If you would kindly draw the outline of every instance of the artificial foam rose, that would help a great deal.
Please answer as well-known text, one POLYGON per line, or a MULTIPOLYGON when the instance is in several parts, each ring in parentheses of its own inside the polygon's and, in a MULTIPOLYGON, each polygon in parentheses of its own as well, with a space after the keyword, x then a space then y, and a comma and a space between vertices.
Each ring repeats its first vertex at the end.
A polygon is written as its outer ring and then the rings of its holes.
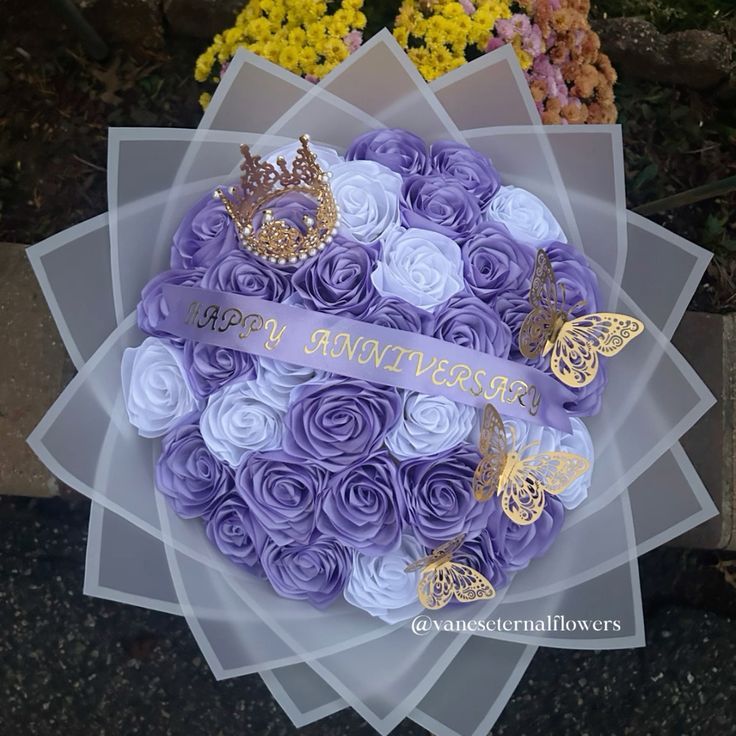
POLYGON ((556 496, 567 509, 571 510, 580 505, 587 497, 591 483, 594 464, 594 449, 592 439, 585 424, 580 418, 571 417, 572 433, 561 433, 559 447, 560 451, 576 454, 589 460, 590 466, 588 470, 565 490, 556 496))
POLYGON ((262 203, 255 212, 253 216, 253 226, 256 231, 261 227, 266 210, 270 211, 274 220, 282 221, 289 226, 299 230, 303 235, 308 230, 307 226, 304 220, 305 216, 314 218, 317 208, 317 204, 313 198, 299 192, 287 192, 268 201, 262 203))
POLYGON ((393 387, 383 386, 356 379, 335 377, 319 382, 305 384, 294 389, 290 405, 284 419, 283 447, 286 452, 303 460, 316 462, 331 471, 338 471, 363 461, 377 450, 399 418, 401 403, 399 392, 393 387))
POLYGON ((386 128, 367 132, 357 137, 351 144, 346 153, 346 160, 372 160, 403 176, 425 172, 427 165, 427 152, 425 143, 420 137, 406 130, 397 128, 386 128))
POLYGON ((420 571, 406 572, 405 568, 425 554, 424 548, 411 536, 404 534, 398 548, 388 553, 378 556, 369 556, 358 553, 354 553, 352 572, 344 591, 344 596, 347 602, 392 625, 422 613, 423 607, 418 599, 417 588, 420 571))
POLYGON ((485 211, 485 218, 503 224, 517 241, 530 246, 537 247, 549 241, 557 241, 568 242, 560 225, 546 206, 539 198, 522 188, 509 185, 500 187, 485 211))
POLYGON ((137 306, 137 322, 140 329, 147 334, 158 337, 170 337, 160 327, 163 322, 169 314, 169 309, 163 294, 163 286, 168 285, 198 286, 205 272, 204 268, 191 268, 187 269, 169 269, 158 274, 149 281, 141 292, 141 299, 137 306))
POLYGON ((401 460, 432 455, 441 453, 465 441, 473 430, 477 412, 472 407, 457 403, 443 396, 432 396, 412 391, 406 391, 403 395, 403 402, 401 416, 395 427, 386 437, 386 445, 395 457, 401 460))
POLYGON ((322 538, 305 545, 295 544, 280 546, 270 539, 265 542, 261 556, 261 563, 267 577, 277 593, 287 598, 298 600, 307 600, 319 609, 325 607, 341 594, 351 573, 352 563, 352 554, 347 548, 335 540, 322 538))
POLYGON ((215 263, 225 254, 238 248, 238 239, 235 227, 222 202, 208 193, 189 210, 180 223, 173 237, 171 253, 171 266, 175 269, 188 269, 198 267, 208 267, 215 263))
POLYGON ((587 262, 585 256, 572 246, 562 241, 553 241, 545 244, 544 248, 552 266, 556 282, 560 307, 564 307, 572 318, 598 311, 600 302, 600 297, 597 279, 587 262), (564 288, 564 302, 560 299, 564 288))
MULTIPOLYGON (((560 241, 549 243, 544 246, 553 268, 558 287, 558 293, 561 297, 564 286, 564 306, 571 318, 583 316, 600 310, 602 306, 596 277, 582 253, 568 243, 560 241)), ((576 398, 565 404, 565 408, 570 414, 580 416, 591 416, 597 414, 601 407, 604 390, 607 382, 605 360, 599 362, 597 374, 587 386, 571 389, 576 398)), ((549 372, 549 358, 544 358, 533 365, 549 372)))
POLYGON ((392 296, 381 296, 376 300, 371 308, 363 317, 361 321, 385 327, 423 334, 431 323, 431 317, 428 312, 398 297, 392 296))
POLYGON ((503 587, 507 582, 508 578, 503 562, 497 555, 488 529, 483 529, 478 535, 470 539, 465 540, 453 556, 453 561, 467 566, 481 573, 491 584, 496 589, 503 587))
POLYGON ((189 385, 181 357, 181 350, 162 339, 149 337, 137 348, 127 348, 124 352, 121 365, 122 388, 129 421, 142 437, 150 438, 161 436, 186 417, 198 411, 200 406, 189 385))
POLYGON ((199 342, 195 340, 186 340, 184 345, 183 362, 193 391, 198 398, 205 399, 213 393, 236 380, 250 380, 256 377, 257 361, 254 356, 246 352, 224 347, 199 342))
POLYGON ((371 280, 371 273, 376 257, 374 250, 360 244, 338 237, 324 250, 314 257, 307 260, 293 274, 292 285, 308 309, 359 319, 370 309, 377 298, 378 294, 371 280))
POLYGON ((481 208, 485 207, 500 187, 500 177, 488 158, 479 152, 466 145, 451 141, 438 141, 433 143, 430 148, 430 168, 432 172, 447 175, 459 182, 468 192, 476 198, 481 208))
MULTIPOLYGON (((564 286, 564 303, 559 304, 573 318, 600 310, 601 305, 596 276, 587 263, 586 258, 572 246, 563 242, 556 241, 543 244, 551 263, 558 286, 558 296, 561 300, 563 292, 559 285, 564 286)), ((495 300, 495 310, 511 332, 511 347, 510 358, 515 361, 526 363, 551 375, 548 356, 542 356, 528 361, 519 351, 519 337, 522 324, 531 309, 529 295, 531 277, 517 289, 499 293, 495 300)), ((605 362, 600 362, 596 376, 587 386, 570 389, 575 397, 563 406, 571 416, 594 416, 600 409, 607 380, 605 362)))
POLYGON ((511 333, 511 344, 510 359, 516 362, 526 362, 519 349, 519 337, 522 324, 531 309, 529 299, 528 292, 524 296, 517 294, 500 294, 496 300, 494 309, 498 314, 503 322, 508 326, 511 333))
POLYGON ((399 225, 399 202, 402 180, 400 176, 384 166, 373 161, 348 161, 332 168, 331 188, 340 212, 340 232, 345 238, 367 245, 377 242, 388 232, 399 225))
POLYGON ((212 455, 206 446, 199 430, 198 423, 187 422, 177 425, 163 438, 161 452, 156 465, 155 476, 157 489, 166 496, 177 515, 183 518, 203 517, 208 518, 219 502, 232 491, 234 484, 232 470, 212 455))
POLYGON ((511 348, 511 332, 495 311, 479 299, 469 295, 458 295, 450 299, 434 312, 433 336, 436 338, 500 358, 507 358, 511 348))
POLYGON ((463 444, 442 454, 404 461, 399 465, 399 478, 404 497, 405 519, 406 528, 426 547, 433 548, 464 532, 469 540, 486 527, 493 504, 476 500, 472 489, 472 479, 481 457, 479 452, 471 444, 463 444))
POLYGON ((463 289, 463 268, 460 248, 453 240, 437 232, 415 228, 405 230, 396 230, 389 234, 382 244, 380 257, 371 276, 375 288, 384 296, 395 296, 429 312, 463 289))
POLYGON ((298 386, 308 382, 326 377, 326 373, 309 367, 297 365, 265 357, 261 357, 258 361, 257 378, 251 382, 250 387, 255 396, 265 403, 273 406, 283 412, 287 410, 293 389, 298 386))
POLYGON ((314 532, 317 516, 327 480, 327 473, 314 464, 305 463, 278 451, 252 453, 246 462, 239 467, 235 481, 237 490, 253 516, 273 540, 281 546, 293 543, 306 544, 314 532))
POLYGON ((466 283, 472 293, 491 307, 495 306, 497 299, 503 297, 517 296, 528 301, 530 282, 534 266, 535 249, 515 240, 503 224, 493 221, 489 221, 480 224, 462 246, 462 253, 466 283))
MULTIPOLYGON (((332 148, 315 144, 310 142, 310 150, 316 155, 318 164, 324 171, 328 171, 333 167, 343 161, 342 157, 332 148)), ((278 157, 284 158, 287 168, 291 168, 297 151, 301 146, 301 142, 294 141, 273 151, 266 159, 270 164, 277 165, 276 161, 278 157)))
POLYGON ((440 233, 458 242, 464 242, 481 220, 481 209, 475 197, 465 189, 463 185, 454 178, 443 174, 430 174, 426 175, 414 175, 404 180, 401 194, 400 207, 402 224, 408 228, 420 228, 440 233))
POLYGON ((401 496, 397 491, 398 482, 395 463, 386 451, 379 451, 357 464, 332 477, 322 498, 321 508, 317 523, 318 530, 328 537, 332 537, 346 545, 367 555, 380 555, 395 549, 401 538, 401 511, 399 507, 401 496))
POLYGON ((278 449, 281 444, 283 415, 275 408, 260 401, 251 390, 250 381, 236 381, 210 396, 200 419, 201 432, 207 446, 214 455, 232 467, 237 467, 249 452, 278 449))
POLYGON ((594 450, 591 437, 583 421, 575 416, 570 419, 572 431, 567 434, 551 427, 542 426, 516 418, 504 419, 508 447, 514 439, 514 448, 524 458, 543 452, 566 452, 575 454, 587 460, 590 464, 588 471, 578 478, 564 491, 556 496, 566 509, 573 509, 585 500, 590 486, 594 461, 594 450))
POLYGON ((287 277, 277 269, 269 266, 266 262, 242 250, 238 250, 224 257, 211 266, 204 275, 200 284, 202 288, 234 293, 266 300, 281 302, 291 293, 291 288, 287 277))
POLYGON ((266 536, 238 494, 230 494, 224 498, 211 515, 206 526, 206 533, 211 542, 218 548, 220 552, 236 564, 259 576, 263 575, 260 559, 266 536))
POLYGON ((488 528, 496 556, 503 568, 509 572, 525 568, 533 559, 544 556, 562 528, 565 510, 561 500, 549 494, 545 494, 545 505, 540 517, 530 524, 520 525, 512 521, 503 511, 498 495, 483 503, 489 508, 488 528))

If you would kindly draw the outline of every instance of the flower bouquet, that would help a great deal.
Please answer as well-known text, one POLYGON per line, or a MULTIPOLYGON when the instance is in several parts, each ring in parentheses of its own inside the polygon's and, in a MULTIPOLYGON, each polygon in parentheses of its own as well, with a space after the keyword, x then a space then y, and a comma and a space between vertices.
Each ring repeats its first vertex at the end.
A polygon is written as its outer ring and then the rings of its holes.
POLYGON ((644 644, 636 557, 716 513, 677 440, 713 403, 707 389, 668 341, 709 258, 704 251, 625 210, 620 134, 614 126, 544 128, 512 50, 506 46, 427 85, 389 35, 382 31, 315 86, 246 51, 239 50, 197 130, 111 129, 108 213, 35 245, 29 254, 78 373, 28 440, 53 473, 92 499, 85 592, 184 616, 216 678, 258 673, 297 726, 350 706, 383 734, 408 717, 438 734, 487 733, 539 645, 602 649, 644 644))

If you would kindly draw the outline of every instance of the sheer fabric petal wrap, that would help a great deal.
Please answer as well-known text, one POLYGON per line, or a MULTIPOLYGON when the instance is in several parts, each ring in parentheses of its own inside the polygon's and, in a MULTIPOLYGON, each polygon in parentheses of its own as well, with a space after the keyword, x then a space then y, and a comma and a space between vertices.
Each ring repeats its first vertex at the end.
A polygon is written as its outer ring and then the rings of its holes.
MULTIPOLYGON (((108 212, 32 246, 29 256, 78 373, 28 439, 35 452, 61 480, 92 499, 85 584, 87 594, 184 616, 217 679, 258 672, 295 725, 301 726, 351 706, 380 733, 388 733, 406 716, 436 734, 482 735, 491 728, 539 646, 602 649, 645 644, 636 557, 717 513, 678 440, 714 402, 707 388, 669 342, 710 256, 705 251, 625 210, 620 129, 614 126, 542 126, 512 51, 505 47, 426 85, 385 30, 314 86, 245 51, 236 55, 197 130, 111 129, 109 143, 108 212), (570 502, 561 533, 545 556, 518 570, 493 600, 459 607, 433 617, 469 623, 482 620, 610 619, 621 622, 617 631, 472 629, 449 633, 437 626, 420 637, 406 624, 387 623, 341 600, 321 611, 303 601, 282 599, 260 578, 242 572, 214 549, 201 525, 177 516, 155 486, 157 443, 139 436, 128 421, 118 373, 124 350, 144 341, 134 315, 143 285, 169 267, 169 248, 183 214, 211 187, 237 177, 232 151, 243 142, 264 155, 287 145, 307 129, 316 144, 342 152, 357 135, 383 127, 405 127, 428 141, 462 141, 491 158, 504 184, 524 188, 540 199, 596 272, 605 308, 641 318, 647 329, 610 367, 600 413, 585 420, 597 455, 588 499, 580 505, 570 502)), ((217 239, 219 250, 231 247, 225 237, 217 239)))

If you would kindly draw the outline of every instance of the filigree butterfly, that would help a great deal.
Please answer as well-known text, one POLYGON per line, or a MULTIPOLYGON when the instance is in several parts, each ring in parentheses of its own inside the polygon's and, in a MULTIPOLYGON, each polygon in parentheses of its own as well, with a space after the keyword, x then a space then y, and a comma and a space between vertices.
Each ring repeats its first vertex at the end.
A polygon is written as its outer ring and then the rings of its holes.
POLYGON ((484 411, 480 436, 480 450, 482 458, 475 471, 473 481, 473 491, 477 500, 486 501, 496 494, 500 495, 502 509, 510 519, 521 525, 532 524, 541 514, 545 504, 545 494, 557 494, 562 492, 590 468, 588 460, 576 454, 558 451, 537 453, 524 456, 528 449, 540 443, 534 442, 516 450, 516 436, 512 425, 511 449, 507 451, 506 434, 502 418, 491 404, 486 404, 484 411))
POLYGON ((423 606, 428 609, 440 609, 449 603, 454 596, 461 603, 493 598, 496 592, 490 582, 479 572, 466 565, 452 561, 452 556, 462 544, 466 534, 460 534, 435 549, 429 554, 408 565, 405 569, 406 573, 422 569, 417 587, 418 597, 423 606))
POLYGON ((531 359, 551 353, 550 366, 554 375, 569 387, 582 387, 591 382, 597 374, 599 355, 609 357, 616 354, 635 337, 643 332, 644 326, 641 321, 625 315, 606 312, 594 313, 571 319, 569 314, 584 303, 580 302, 565 310, 564 286, 560 288, 562 299, 558 299, 558 288, 551 263, 544 250, 538 249, 530 290, 531 311, 522 322, 519 338, 519 349, 524 356, 531 359))

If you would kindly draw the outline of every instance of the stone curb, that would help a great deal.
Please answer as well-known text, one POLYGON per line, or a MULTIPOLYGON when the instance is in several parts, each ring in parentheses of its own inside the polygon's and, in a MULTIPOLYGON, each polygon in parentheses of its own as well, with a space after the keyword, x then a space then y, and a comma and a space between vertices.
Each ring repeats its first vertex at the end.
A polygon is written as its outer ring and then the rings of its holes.
POLYGON ((0 374, 0 494, 43 496, 55 495, 60 489, 60 482, 50 474, 27 445, 26 438, 43 416, 60 392, 67 358, 66 352, 26 255, 24 245, 0 243, 0 319, 2 323, 0 374))

